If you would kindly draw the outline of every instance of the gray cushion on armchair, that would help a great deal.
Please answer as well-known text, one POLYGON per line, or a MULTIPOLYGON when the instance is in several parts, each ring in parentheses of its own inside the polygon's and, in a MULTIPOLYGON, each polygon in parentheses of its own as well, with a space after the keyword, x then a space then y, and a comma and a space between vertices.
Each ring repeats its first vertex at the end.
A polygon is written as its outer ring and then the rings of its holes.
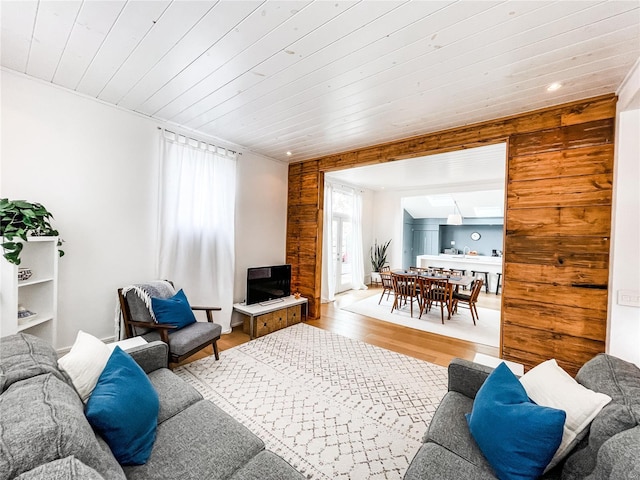
MULTIPOLYGON (((182 356, 196 348, 207 341, 211 342, 216 338, 220 337, 221 333, 221 326, 215 323, 203 322, 196 322, 177 330, 170 332, 170 347, 172 355, 182 356)), ((141 336, 149 342, 160 340, 160 334, 154 330, 141 336)))

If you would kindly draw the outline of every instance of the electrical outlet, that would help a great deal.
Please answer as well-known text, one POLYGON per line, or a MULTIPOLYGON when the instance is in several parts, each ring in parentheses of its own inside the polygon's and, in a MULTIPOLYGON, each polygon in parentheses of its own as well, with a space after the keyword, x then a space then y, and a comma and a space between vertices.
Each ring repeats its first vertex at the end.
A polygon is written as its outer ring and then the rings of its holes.
POLYGON ((635 307, 640 307, 640 291, 628 290, 618 290, 618 300, 617 302, 619 305, 635 307))

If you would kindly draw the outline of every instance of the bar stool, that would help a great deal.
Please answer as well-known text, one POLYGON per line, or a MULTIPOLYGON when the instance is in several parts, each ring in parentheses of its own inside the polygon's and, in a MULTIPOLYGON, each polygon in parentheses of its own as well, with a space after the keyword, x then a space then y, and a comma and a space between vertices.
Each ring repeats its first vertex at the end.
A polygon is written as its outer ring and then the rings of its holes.
POLYGON ((479 275, 484 275, 485 292, 489 294, 489 285, 488 276, 489 272, 487 271, 478 271, 472 270, 472 275, 475 277, 479 275))
POLYGON ((499 290, 500 286, 502 273, 497 273, 497 282, 495 294, 497 295, 499 294, 499 290))

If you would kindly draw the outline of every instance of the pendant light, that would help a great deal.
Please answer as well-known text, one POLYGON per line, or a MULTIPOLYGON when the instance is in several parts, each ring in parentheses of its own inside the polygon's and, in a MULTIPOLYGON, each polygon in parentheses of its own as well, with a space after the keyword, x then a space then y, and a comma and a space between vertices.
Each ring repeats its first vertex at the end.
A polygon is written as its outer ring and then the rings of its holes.
POLYGON ((462 225, 462 217, 461 212, 458 206, 456 201, 454 199, 454 213, 448 215, 447 220, 447 225, 462 225), (456 208, 457 210, 460 213, 456 213, 456 208))

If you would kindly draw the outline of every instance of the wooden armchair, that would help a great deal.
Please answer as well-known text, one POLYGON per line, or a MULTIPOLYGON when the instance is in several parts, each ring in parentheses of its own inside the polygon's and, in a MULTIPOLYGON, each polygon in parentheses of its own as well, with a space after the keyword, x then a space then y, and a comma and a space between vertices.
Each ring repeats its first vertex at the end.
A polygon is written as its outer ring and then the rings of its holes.
POLYGON ((219 360, 217 342, 221 334, 221 326, 213 322, 213 311, 220 311, 221 307, 190 306, 193 311, 206 311, 207 322, 195 322, 181 328, 169 323, 159 323, 154 320, 151 304, 151 297, 167 299, 172 297, 176 293, 171 282, 167 281, 155 281, 144 284, 140 284, 118 289, 118 296, 126 337, 141 336, 150 342, 160 340, 168 344, 169 348, 169 362, 178 363, 206 347, 212 345, 215 358, 219 360))

